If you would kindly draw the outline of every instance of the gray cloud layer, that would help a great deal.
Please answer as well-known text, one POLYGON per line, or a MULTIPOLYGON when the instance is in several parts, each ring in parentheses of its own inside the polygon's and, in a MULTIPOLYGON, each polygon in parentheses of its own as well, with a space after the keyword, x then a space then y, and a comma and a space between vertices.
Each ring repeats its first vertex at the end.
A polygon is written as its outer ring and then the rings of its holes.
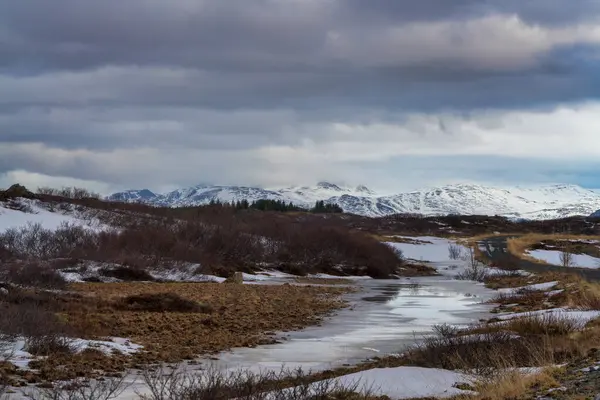
MULTIPOLYGON (((593 105, 574 106, 575 113, 565 120, 557 103, 596 100, 599 94, 600 4, 594 0, 421 0, 172 0, 85 1, 77 0, 22 0, 0 4, 0 172, 21 171, 106 183, 109 187, 185 185, 207 180, 228 183, 279 184, 322 179, 346 179, 379 170, 380 182, 388 185, 398 173, 394 157, 439 157, 450 145, 452 155, 469 157, 475 154, 505 155, 483 145, 501 140, 489 125, 488 110, 503 110, 493 124, 510 137, 518 132, 525 142, 539 140, 543 123, 527 127, 526 132, 513 118, 521 111, 541 108, 550 121, 569 121, 570 138, 558 139, 557 149, 572 142, 573 138, 592 140, 579 121, 588 121, 593 105), (468 131, 474 120, 478 129, 468 131), (362 149, 369 148, 366 161, 362 149)), ((433 175, 411 179, 410 185, 434 180, 433 175)))

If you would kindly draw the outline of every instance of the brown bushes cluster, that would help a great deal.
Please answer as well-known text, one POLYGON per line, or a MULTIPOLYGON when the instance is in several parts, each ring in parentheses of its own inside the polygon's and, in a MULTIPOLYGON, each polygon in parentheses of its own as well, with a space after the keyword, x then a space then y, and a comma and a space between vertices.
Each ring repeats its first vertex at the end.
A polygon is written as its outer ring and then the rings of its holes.
POLYGON ((72 199, 100 199, 100 194, 91 191, 84 188, 74 187, 64 187, 60 189, 53 188, 49 187, 41 187, 37 189, 37 195, 46 195, 62 197, 72 199))
MULTIPOLYGON (((130 281, 134 272, 137 276, 132 279, 151 280, 142 270, 146 267, 175 262, 197 263, 225 275, 233 270, 251 271, 260 265, 293 270, 299 273, 321 272, 368 275, 375 277, 387 277, 395 272, 401 261, 393 250, 370 236, 343 228, 328 225, 325 220, 311 220, 292 223, 288 220, 272 221, 268 219, 246 220, 229 216, 211 221, 159 219, 153 220, 139 219, 120 231, 114 230, 94 231, 71 224, 63 224, 55 231, 44 229, 40 224, 33 224, 17 229, 10 229, 0 236, 0 247, 17 259, 28 260, 82 259, 117 263, 127 260, 133 267, 126 270, 111 270, 106 273, 121 279, 124 274, 130 281)), ((27 272, 11 271, 19 281, 23 281, 19 276, 27 272)))
POLYGON ((73 333, 71 329, 64 323, 48 308, 48 304, 42 304, 32 301, 27 301, 22 296, 19 300, 23 303, 4 302, 0 302, 0 332, 4 335, 14 338, 23 337, 25 344, 24 350, 34 355, 45 356, 62 353, 72 353, 74 349, 70 342, 69 338, 73 333))

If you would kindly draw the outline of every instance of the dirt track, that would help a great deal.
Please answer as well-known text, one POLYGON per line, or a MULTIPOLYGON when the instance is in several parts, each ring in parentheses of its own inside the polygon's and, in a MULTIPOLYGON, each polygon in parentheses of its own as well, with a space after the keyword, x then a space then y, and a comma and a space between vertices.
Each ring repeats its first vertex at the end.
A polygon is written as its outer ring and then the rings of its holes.
POLYGON ((481 241, 486 248, 481 251, 492 261, 498 263, 505 263, 509 262, 516 265, 521 269, 532 272, 545 272, 549 271, 573 273, 579 275, 588 280, 593 281, 600 281, 600 269, 578 268, 567 268, 559 266, 534 262, 520 258, 510 253, 507 249, 507 239, 514 236, 500 236, 487 238, 481 241))

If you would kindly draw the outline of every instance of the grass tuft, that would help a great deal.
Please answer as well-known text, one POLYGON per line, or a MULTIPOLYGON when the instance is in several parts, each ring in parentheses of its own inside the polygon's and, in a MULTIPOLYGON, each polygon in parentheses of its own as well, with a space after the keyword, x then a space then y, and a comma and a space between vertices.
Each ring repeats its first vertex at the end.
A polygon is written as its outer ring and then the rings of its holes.
POLYGON ((137 311, 160 312, 202 313, 211 313, 213 308, 208 305, 192 300, 186 299, 174 293, 164 292, 166 293, 151 293, 128 296, 121 300, 121 307, 128 310, 137 311))

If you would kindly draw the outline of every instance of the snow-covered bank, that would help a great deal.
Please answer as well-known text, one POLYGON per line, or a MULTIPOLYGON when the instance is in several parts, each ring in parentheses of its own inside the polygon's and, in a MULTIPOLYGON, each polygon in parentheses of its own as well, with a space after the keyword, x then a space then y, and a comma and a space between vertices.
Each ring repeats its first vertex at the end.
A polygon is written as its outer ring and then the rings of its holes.
MULTIPOLYGON (((534 258, 545 262, 546 263, 559 266, 563 265, 562 252, 557 250, 529 250, 526 254, 534 258)), ((596 269, 600 268, 600 259, 586 254, 577 254, 571 253, 569 255, 570 259, 568 264, 571 267, 587 268, 596 269)))
POLYGON ((578 329, 583 329, 586 324, 593 320, 600 318, 600 310, 577 310, 565 308, 554 308, 543 310, 518 313, 500 314, 494 317, 502 321, 500 322, 521 318, 546 318, 560 320, 568 320, 573 322, 578 329))
MULTIPOLYGON (((357 392, 368 392, 374 396, 387 396, 392 399, 410 399, 430 397, 447 398, 458 395, 469 395, 475 392, 455 388, 458 384, 463 383, 471 384, 476 378, 459 372, 440 369, 403 366, 394 368, 380 368, 363 371, 328 380, 335 387, 356 387, 357 392)), ((312 386, 312 395, 318 394, 319 382, 312 386)))

